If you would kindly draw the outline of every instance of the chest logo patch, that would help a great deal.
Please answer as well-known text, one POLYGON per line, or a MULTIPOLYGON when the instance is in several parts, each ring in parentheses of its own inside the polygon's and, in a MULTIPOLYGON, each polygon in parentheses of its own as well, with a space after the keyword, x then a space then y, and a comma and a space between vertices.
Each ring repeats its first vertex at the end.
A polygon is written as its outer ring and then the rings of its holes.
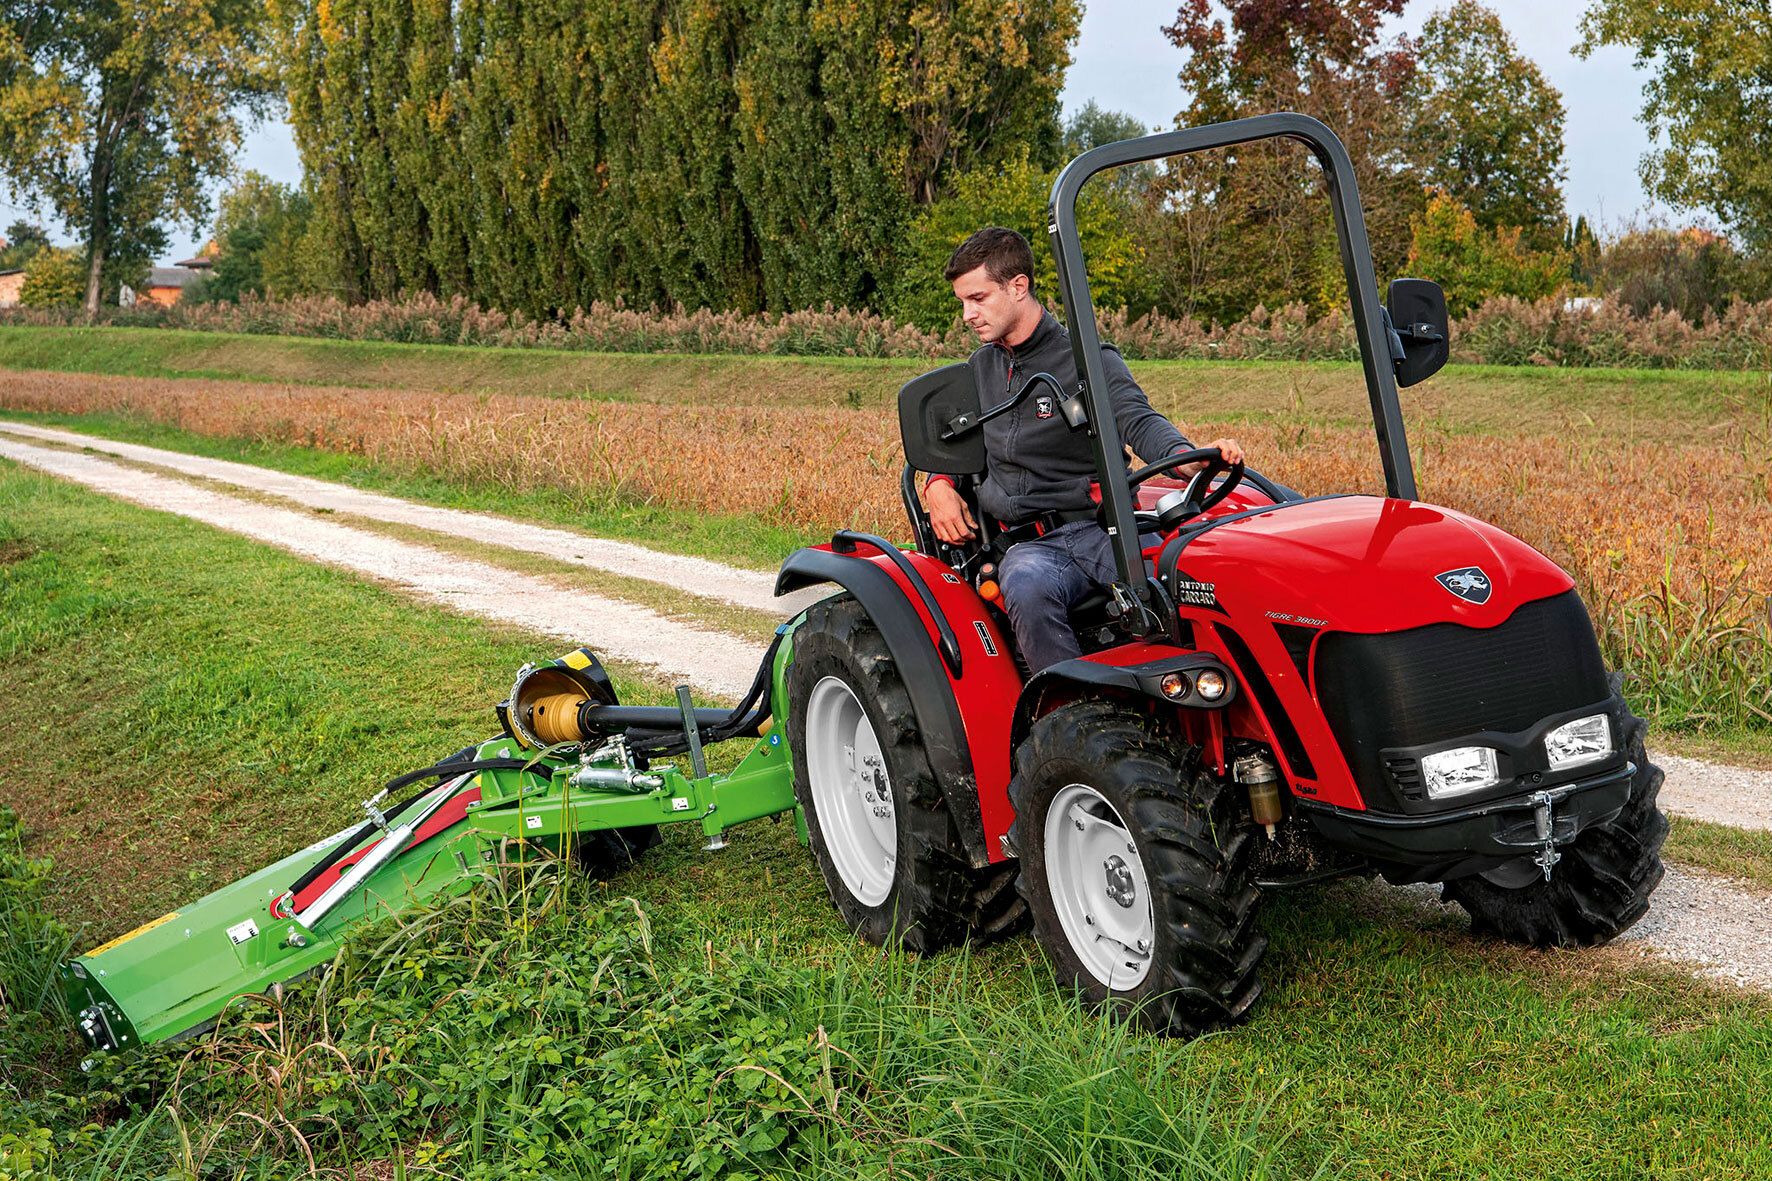
POLYGON ((1049 419, 1054 416, 1056 409, 1055 398, 1049 394, 1036 397, 1035 406, 1036 419, 1049 419))

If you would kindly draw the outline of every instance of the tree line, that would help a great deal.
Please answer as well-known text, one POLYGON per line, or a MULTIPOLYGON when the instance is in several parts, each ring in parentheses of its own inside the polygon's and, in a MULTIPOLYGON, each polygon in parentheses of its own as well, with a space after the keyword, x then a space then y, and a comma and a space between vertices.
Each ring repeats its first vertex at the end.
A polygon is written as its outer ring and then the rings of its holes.
MULTIPOLYGON (((307 175, 294 189, 249 174, 224 194, 215 224, 220 253, 202 298, 330 293, 352 301, 421 292, 549 317, 597 302, 775 312, 827 304, 880 311, 933 329, 953 318, 939 267, 956 242, 979 224, 1012 224, 1039 242, 1054 169, 1077 150, 1153 129, 1091 104, 1061 122, 1057 100, 1081 15, 1076 0, 1027 5, 961 0, 168 0, 145 27, 130 0, 0 0, 0 167, 14 190, 47 203, 87 247, 34 285, 65 300, 77 270, 89 308, 163 244, 165 217, 202 218, 204 182, 219 175, 247 117, 274 92, 284 98, 307 175), (211 147, 185 158, 186 142, 200 133, 211 147)), ((1665 202, 1707 212, 1724 233, 1639 227, 1601 239, 1562 206, 1564 117, 1562 97, 1481 2, 1456 0, 1429 16, 1418 39, 1380 34, 1408 0, 1190 0, 1160 33, 1184 52, 1176 124, 1191 125, 1283 108, 1315 114, 1342 135, 1354 160, 1379 275, 1421 273, 1442 281, 1458 311, 1497 294, 1532 299, 1561 290, 1605 290, 1700 317, 1734 298, 1772 295, 1763 261, 1772 221, 1759 67, 1772 33, 1725 17, 1729 0, 1592 0, 1576 52, 1629 45, 1647 72, 1643 119, 1675 144, 1644 159, 1645 185, 1665 202)), ((1301 299, 1323 313, 1346 299, 1321 177, 1300 147, 1272 142, 1221 155, 1135 168, 1091 186, 1081 219, 1100 305, 1225 321, 1301 299)))

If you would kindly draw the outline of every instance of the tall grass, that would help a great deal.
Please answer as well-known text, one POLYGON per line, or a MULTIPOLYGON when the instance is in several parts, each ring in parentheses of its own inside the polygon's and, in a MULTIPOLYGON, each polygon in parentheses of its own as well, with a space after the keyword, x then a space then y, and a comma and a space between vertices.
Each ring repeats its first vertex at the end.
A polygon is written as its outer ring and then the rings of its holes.
POLYGON ((109 1127, 57 1161, 66 1176, 296 1176, 323 1172, 528 1178, 828 1176, 1257 1179, 1278 1175, 1272 1163, 1289 1138, 1262 1101, 1219 1095, 1178 1066, 1199 1047, 1132 1034, 1124 1023, 1086 1019, 1044 980, 1024 1009, 992 1003, 1001 986, 963 960, 933 966, 855 946, 814 965, 752 944, 718 948, 655 932, 640 904, 553 868, 507 868, 478 891, 362 932, 320 982, 235 1011, 199 1043, 99 1061, 93 1075, 109 1127))
MULTIPOLYGON (((344 339, 649 353, 707 353, 930 358, 965 354, 976 342, 957 323, 934 333, 869 312, 832 308, 752 314, 705 309, 639 309, 600 303, 551 319, 489 309, 459 296, 444 300, 422 293, 397 300, 349 304, 328 296, 107 310, 104 323, 344 339)), ((1772 302, 1738 302, 1697 324, 1663 309, 1641 314, 1610 300, 1595 309, 1570 311, 1559 296, 1531 302, 1498 296, 1452 325, 1454 360, 1499 364, 1689 369, 1756 369, 1772 364, 1772 302)), ((1132 359, 1358 359, 1348 315, 1339 310, 1314 318, 1302 303, 1272 310, 1259 306, 1241 321, 1225 324, 1107 310, 1100 319, 1103 335, 1132 359)), ((0 313, 0 323, 48 325, 89 323, 78 310, 19 310, 0 313)))

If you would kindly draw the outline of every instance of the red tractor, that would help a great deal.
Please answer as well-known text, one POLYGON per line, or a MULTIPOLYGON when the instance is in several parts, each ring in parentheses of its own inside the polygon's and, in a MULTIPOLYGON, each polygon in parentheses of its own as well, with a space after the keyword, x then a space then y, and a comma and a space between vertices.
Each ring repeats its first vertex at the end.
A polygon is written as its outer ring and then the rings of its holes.
POLYGON ((1399 279, 1381 307, 1351 165, 1341 142, 1317 120, 1279 113, 1103 146, 1074 159, 1055 183, 1048 223, 1080 381, 1073 390, 1037 376, 1010 402, 986 407, 965 364, 921 376, 902 390, 903 498, 917 550, 848 531, 785 562, 777 592, 828 582, 844 589, 796 620, 786 678, 788 742, 809 839, 838 911, 861 937, 922 952, 1032 924, 1061 981, 1161 1032, 1189 1035, 1243 1018, 1259 996, 1264 892, 1346 873, 1380 873, 1393 882, 1438 882, 1481 932, 1536 947, 1601 944, 1640 919, 1661 876, 1660 774, 1644 754, 1644 723, 1623 702, 1569 574, 1501 528, 1418 501, 1397 390, 1432 375, 1448 358, 1445 298, 1434 283, 1399 279), (1307 144, 1327 179, 1388 494, 1300 496, 1205 450, 1128 471, 1110 403, 1074 208, 1084 182, 1109 168, 1279 136, 1307 144), (1001 529, 980 512, 981 538, 958 548, 937 542, 916 494, 915 473, 947 473, 967 492, 986 468, 980 425, 1039 386, 1056 395, 1071 426, 1090 435, 1118 578, 1072 614, 1085 654, 1025 678, 990 581, 1001 529), (1204 458, 1208 466, 1182 487, 1163 474, 1204 458))

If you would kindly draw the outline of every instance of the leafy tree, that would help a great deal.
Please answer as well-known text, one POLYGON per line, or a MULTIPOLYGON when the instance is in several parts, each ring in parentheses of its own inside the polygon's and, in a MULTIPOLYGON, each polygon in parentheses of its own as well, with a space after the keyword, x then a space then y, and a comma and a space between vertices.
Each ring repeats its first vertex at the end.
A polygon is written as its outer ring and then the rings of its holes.
POLYGON ((1676 229, 1654 226, 1631 229, 1605 244, 1600 254, 1597 281, 1606 294, 1641 314, 1657 308, 1672 309, 1694 323, 1720 311, 1737 295, 1759 296, 1755 274, 1727 237, 1696 227, 1676 229))
MULTIPOLYGON (((1415 56, 1407 40, 1383 40, 1379 30, 1386 19, 1402 11, 1404 0, 1187 0, 1165 33, 1187 56, 1179 77, 1191 101, 1176 123, 1193 125, 1279 110, 1297 110, 1325 121, 1346 143, 1368 219, 1368 232, 1380 274, 1398 267, 1409 249, 1410 217, 1424 205, 1423 189, 1409 166, 1408 129, 1397 113, 1415 70, 1415 56)), ((1153 247, 1161 274, 1161 305, 1173 311, 1229 319, 1243 316, 1257 303, 1276 304, 1338 290, 1337 303, 1346 298, 1334 232, 1320 172, 1301 145, 1272 140, 1215 156, 1184 158, 1169 167, 1170 195, 1163 207, 1179 215, 1163 217, 1153 247)))
MULTIPOLYGON (((941 329, 953 323, 959 310, 950 285, 942 277, 953 250, 978 228, 995 224, 1018 230, 1035 249, 1034 292, 1050 306, 1057 302, 1057 275, 1050 250, 1045 249, 1047 206, 1056 171, 1042 171, 1026 160, 1008 166, 975 171, 956 178, 950 194, 925 209, 911 225, 891 306, 892 315, 928 329, 941 329)), ((1079 205, 1079 231, 1088 268, 1092 297, 1098 308, 1125 307, 1136 288, 1141 254, 1130 233, 1122 204, 1110 189, 1087 188, 1079 205)))
MULTIPOLYGON (((1106 110, 1092 99, 1071 115, 1064 125, 1063 155, 1068 159, 1098 146, 1148 135, 1152 131, 1131 114, 1106 110)), ((1124 197, 1132 199, 1143 195, 1162 174, 1156 163, 1146 163, 1118 169, 1102 178, 1124 197)))
POLYGON ((1582 19, 1583 39, 1575 51, 1583 57, 1605 44, 1634 49, 1638 67, 1651 70, 1640 117, 1655 141, 1667 140, 1643 156, 1640 168, 1645 188, 1656 197, 1678 207, 1708 210, 1757 251, 1772 248, 1772 64, 1772 28, 1763 5, 1744 5, 1738 0, 1596 0, 1582 19))
POLYGON ((1422 180, 1470 208, 1480 226, 1523 226, 1529 240, 1545 247, 1555 242, 1563 227, 1564 111, 1561 97, 1534 62, 1520 54, 1497 14, 1475 0, 1457 0, 1450 8, 1436 12, 1426 21, 1418 46, 1418 70, 1409 103, 1413 118, 1412 147, 1422 180))
POLYGON ((1408 262, 1411 273, 1435 280, 1445 289, 1449 311, 1460 316, 1493 296, 1506 295, 1531 300, 1553 294, 1568 281, 1570 259, 1560 248, 1538 252, 1523 242, 1520 228, 1505 226, 1492 229, 1482 226, 1470 210, 1448 194, 1435 193, 1413 227, 1412 246, 1408 262))
POLYGON ((77 251, 51 246, 37 252, 25 269, 25 280, 19 296, 21 306, 40 308, 79 307, 86 289, 86 270, 83 259, 77 251))
POLYGON ((306 195, 249 170, 236 185, 221 197, 214 237, 221 251, 202 289, 204 299, 237 301, 245 293, 286 297, 312 289, 302 255, 311 208, 306 195))
POLYGON ((1064 126, 1063 146, 1065 156, 1072 156, 1101 145, 1139 137, 1150 133, 1150 129, 1133 115, 1103 108, 1094 99, 1090 99, 1067 119, 1064 126))
POLYGON ((261 42, 262 5, 256 0, 0 0, 0 168, 13 191, 43 198, 84 246, 87 274, 84 302, 89 314, 95 314, 102 295, 120 279, 131 280, 167 242, 159 223, 169 217, 186 217, 196 224, 206 212, 205 183, 224 174, 243 131, 237 109, 257 110, 270 96, 270 74, 261 42))
POLYGON ((41 226, 20 220, 13 223, 6 228, 4 241, 0 241, 0 270, 20 269, 25 267, 36 254, 50 245, 48 234, 41 226))

